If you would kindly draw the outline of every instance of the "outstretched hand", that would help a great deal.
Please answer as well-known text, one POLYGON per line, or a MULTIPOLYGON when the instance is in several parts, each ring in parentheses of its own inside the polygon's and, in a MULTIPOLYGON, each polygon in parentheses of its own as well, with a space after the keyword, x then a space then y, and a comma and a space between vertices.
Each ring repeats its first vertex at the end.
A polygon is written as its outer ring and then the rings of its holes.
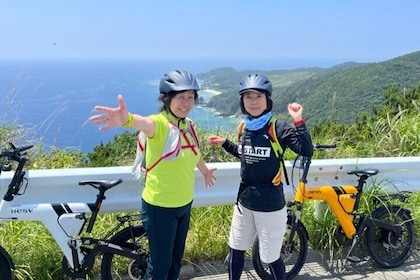
POLYGON ((226 142, 226 138, 220 137, 222 136, 214 135, 210 135, 207 140, 207 143, 213 147, 222 145, 226 142))
POLYGON ((128 121, 128 110, 126 104, 122 95, 118 95, 118 105, 120 106, 114 108, 110 107, 102 106, 94 106, 94 110, 103 112, 101 114, 93 115, 89 119, 93 124, 99 126, 99 130, 107 130, 112 128, 121 126, 128 121))

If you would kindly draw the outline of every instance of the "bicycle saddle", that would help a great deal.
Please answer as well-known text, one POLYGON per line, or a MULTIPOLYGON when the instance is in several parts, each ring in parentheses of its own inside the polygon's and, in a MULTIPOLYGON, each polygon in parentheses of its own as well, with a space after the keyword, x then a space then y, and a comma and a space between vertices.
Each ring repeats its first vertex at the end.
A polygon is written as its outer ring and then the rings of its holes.
POLYGON ((109 180, 83 180, 79 182, 79 185, 89 185, 95 188, 96 189, 105 189, 105 191, 121 183, 122 183, 123 180, 120 178, 121 179, 109 180))
POLYGON ((375 175, 380 171, 377 169, 371 168, 373 169, 369 169, 353 170, 346 173, 350 174, 354 174, 359 177, 363 175, 364 175, 370 176, 375 175))

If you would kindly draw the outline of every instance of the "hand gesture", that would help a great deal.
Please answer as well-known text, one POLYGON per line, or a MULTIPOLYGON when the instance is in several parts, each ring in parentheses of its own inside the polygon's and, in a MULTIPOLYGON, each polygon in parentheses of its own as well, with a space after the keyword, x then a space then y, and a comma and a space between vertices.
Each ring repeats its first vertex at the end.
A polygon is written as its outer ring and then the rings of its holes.
POLYGON ((288 105, 288 111, 290 115, 293 119, 294 121, 298 121, 302 120, 303 108, 301 105, 295 102, 288 105))
POLYGON ((210 135, 207 140, 207 143, 212 146, 219 146, 224 144, 226 140, 226 139, 220 136, 214 135, 210 135))
POLYGON ((210 187, 214 185, 214 180, 215 182, 216 178, 214 175, 214 171, 218 168, 214 167, 209 167, 207 172, 204 175, 205 183, 206 187, 210 187))
POLYGON ((122 95, 118 95, 118 102, 119 106, 114 108, 102 106, 95 106, 94 109, 102 112, 102 114, 98 114, 90 117, 89 120, 95 125, 99 126, 101 130, 107 130, 112 128, 121 126, 128 121, 128 110, 125 102, 122 95))

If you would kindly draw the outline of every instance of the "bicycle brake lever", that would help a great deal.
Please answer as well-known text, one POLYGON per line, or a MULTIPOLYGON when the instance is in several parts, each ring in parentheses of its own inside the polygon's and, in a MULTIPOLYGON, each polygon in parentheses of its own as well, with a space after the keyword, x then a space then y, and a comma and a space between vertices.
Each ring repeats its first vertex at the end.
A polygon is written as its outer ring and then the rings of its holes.
POLYGON ((10 164, 3 164, 5 165, 1 165, 1 169, 0 172, 3 171, 7 172, 10 171, 11 171, 11 167, 10 164))

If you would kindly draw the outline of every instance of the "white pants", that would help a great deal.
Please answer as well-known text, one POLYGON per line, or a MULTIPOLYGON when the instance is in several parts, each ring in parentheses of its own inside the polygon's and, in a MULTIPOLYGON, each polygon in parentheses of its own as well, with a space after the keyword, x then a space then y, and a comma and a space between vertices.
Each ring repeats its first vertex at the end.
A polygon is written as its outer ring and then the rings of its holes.
POLYGON ((287 217, 287 211, 286 207, 280 210, 271 212, 262 212, 250 210, 238 203, 238 205, 234 207, 229 239, 229 247, 236 250, 246 251, 251 245, 258 234, 259 241, 259 252, 261 260, 265 263, 271 263, 279 259, 284 235, 286 231, 287 217))

